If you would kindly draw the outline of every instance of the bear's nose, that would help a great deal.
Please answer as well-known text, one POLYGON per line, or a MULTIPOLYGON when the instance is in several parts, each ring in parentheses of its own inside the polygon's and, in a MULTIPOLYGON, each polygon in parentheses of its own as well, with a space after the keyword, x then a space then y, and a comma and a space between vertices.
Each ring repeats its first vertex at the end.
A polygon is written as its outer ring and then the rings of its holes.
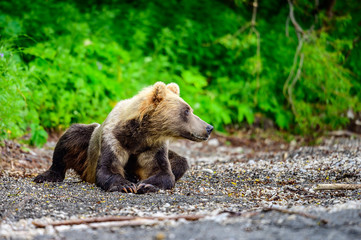
POLYGON ((212 130, 213 130, 213 126, 212 125, 208 125, 206 128, 207 133, 210 134, 211 134, 212 130))

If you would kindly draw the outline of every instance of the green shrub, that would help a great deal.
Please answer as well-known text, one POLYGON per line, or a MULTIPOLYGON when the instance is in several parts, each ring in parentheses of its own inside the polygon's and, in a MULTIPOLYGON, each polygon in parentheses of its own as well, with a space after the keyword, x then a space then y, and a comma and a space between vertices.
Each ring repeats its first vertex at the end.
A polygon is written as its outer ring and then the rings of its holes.
POLYGON ((230 124, 252 124, 257 116, 266 117, 273 120, 279 128, 296 133, 312 135, 326 130, 344 127, 348 121, 345 114, 348 109, 360 112, 361 83, 359 29, 357 24, 361 20, 358 11, 358 5, 350 1, 343 2, 337 1, 335 8, 337 15, 331 20, 325 14, 326 10, 320 7, 317 22, 312 14, 314 1, 307 0, 295 1, 295 17, 305 29, 314 24, 314 30, 309 31, 300 53, 304 60, 299 77, 293 86, 287 85, 286 80, 291 72, 298 41, 291 23, 287 35, 284 29, 290 6, 285 2, 259 2, 256 24, 253 29, 249 24, 252 17, 252 1, 202 1, 160 1, 124 1, 112 0, 102 2, 91 0, 85 3, 70 1, 13 0, 0 2, 0 34, 3 41, 0 53, 4 53, 1 63, 1 93, 0 98, 1 138, 11 138, 30 133, 32 144, 42 144, 47 137, 44 129, 63 130, 73 123, 102 122, 118 100, 131 97, 142 88, 157 81, 176 82, 180 85, 182 97, 191 104, 197 114, 220 130, 230 124))
POLYGON ((39 123, 38 113, 28 106, 28 102, 30 94, 30 89, 26 86, 29 82, 30 71, 23 65, 18 51, 14 50, 9 44, 2 43, 0 47, 0 86, 1 84, 0 93, 0 140, 7 138, 12 138, 19 137, 29 132, 31 132, 30 143, 39 146, 45 143, 48 136, 42 125, 39 123))
POLYGON ((0 93, 0 138, 11 137, 17 137, 25 133, 26 127, 25 121, 26 111, 26 98, 24 92, 28 90, 25 86, 27 79, 27 75, 25 69, 23 69, 19 55, 8 45, 3 43, 0 47, 0 86, 1 84, 0 93))

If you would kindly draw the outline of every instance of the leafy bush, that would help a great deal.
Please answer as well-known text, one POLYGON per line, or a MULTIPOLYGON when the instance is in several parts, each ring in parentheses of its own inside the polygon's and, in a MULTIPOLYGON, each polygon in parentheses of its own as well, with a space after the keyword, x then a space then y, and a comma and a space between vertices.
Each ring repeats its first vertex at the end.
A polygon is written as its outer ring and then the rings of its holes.
POLYGON ((25 68, 17 51, 11 48, 11 45, 3 43, 0 48, 0 115, 0 139, 17 137, 29 132, 31 133, 30 143, 37 145, 41 145, 45 143, 47 138, 47 133, 40 124, 37 112, 28 106, 28 101, 27 101, 30 91, 28 87, 30 73, 27 68, 25 68))
POLYGON ((25 72, 20 63, 20 58, 13 49, 12 49, 7 45, 3 44, 0 48, 0 101, 0 136, 3 137, 7 136, 10 137, 17 136, 24 133, 26 126, 24 117, 26 109, 26 100, 24 93, 28 89, 24 86, 27 79, 25 72))
POLYGON ((302 134, 311 134, 345 126, 348 120, 345 114, 348 109, 359 111, 361 66, 359 61, 360 49, 359 36, 360 30, 357 26, 361 19, 358 13, 359 6, 351 1, 337 2, 334 10, 337 14, 332 18, 328 17, 324 6, 318 7, 317 22, 311 14, 315 6, 312 0, 294 1, 296 18, 305 29, 313 24, 300 51, 303 62, 297 81, 285 82, 295 66, 300 66, 300 58, 292 64, 299 43, 291 22, 285 34, 285 24, 290 9, 286 2, 260 2, 255 25, 251 25, 253 1, 169 1, 123 1, 111 0, 102 2, 91 0, 86 3, 67 1, 14 0, 0 2, 0 32, 2 40, 0 51, 5 56, 0 58, 1 72, 0 119, 0 138, 17 137, 30 132, 32 144, 42 144, 47 136, 44 129, 62 130, 76 122, 102 122, 117 101, 130 97, 142 88, 157 81, 176 82, 180 85, 182 95, 202 118, 216 126, 217 130, 224 130, 225 125, 242 123, 252 124, 257 116, 266 117, 273 120, 279 128, 302 134))

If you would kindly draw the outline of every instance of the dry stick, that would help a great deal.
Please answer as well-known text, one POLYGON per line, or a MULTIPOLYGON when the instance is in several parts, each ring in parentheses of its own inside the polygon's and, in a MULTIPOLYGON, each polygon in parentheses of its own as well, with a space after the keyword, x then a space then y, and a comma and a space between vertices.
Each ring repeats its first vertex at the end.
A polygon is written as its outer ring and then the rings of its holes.
POLYGON ((254 26, 256 25, 256 20, 257 10, 258 4, 258 0, 254 0, 253 5, 253 9, 252 16, 251 25, 254 26))
MULTIPOLYGON (((256 68, 256 93, 257 93, 260 87, 260 82, 259 77, 260 79, 260 74, 262 66, 261 58, 260 45, 260 34, 258 30, 256 28, 256 20, 258 4, 258 0, 254 0, 253 5, 252 17, 251 24, 251 33, 254 32, 256 36, 257 40, 257 46, 256 55, 257 59, 256 68)), ((255 93, 254 101, 257 106, 257 94, 256 94, 255 93)))
POLYGON ((232 35, 235 37, 242 33, 243 32, 250 27, 253 29, 251 30, 255 30, 256 20, 258 4, 258 0, 254 0, 253 4, 252 17, 251 21, 252 22, 248 23, 241 28, 234 34, 232 35))
POLYGON ((290 19, 296 31, 298 39, 298 44, 295 55, 293 60, 293 64, 289 75, 284 85, 283 89, 283 93, 286 98, 287 98, 286 91, 287 88, 288 90, 290 80, 292 79, 297 65, 297 61, 299 57, 300 52, 302 48, 304 40, 304 32, 296 20, 294 16, 294 10, 292 2, 289 0, 288 1, 290 10, 289 11, 289 15, 286 21, 286 25, 287 29, 286 30, 286 34, 288 34, 288 19, 290 19))
POLYGON ((104 217, 90 218, 80 219, 68 220, 55 222, 45 223, 41 223, 33 220, 33 224, 37 227, 41 228, 45 228, 47 226, 53 226, 72 225, 89 224, 93 223, 110 222, 131 221, 150 220, 156 220, 160 221, 169 220, 175 220, 184 219, 188 221, 195 221, 206 217, 206 215, 182 215, 178 216, 174 216, 152 217, 148 217, 126 216, 114 216, 104 217))
MULTIPOLYGON (((296 83, 300 76, 303 64, 304 56, 303 52, 301 55, 299 64, 298 69, 296 75, 293 80, 291 84, 289 85, 288 90, 289 103, 291 104, 293 113, 297 116, 297 114, 295 106, 293 102, 293 90, 296 83)), ((302 41, 302 40, 303 39, 299 40, 302 41)))
POLYGON ((318 184, 314 190, 352 190, 361 189, 361 184, 318 184))
POLYGON ((319 221, 320 221, 321 224, 327 224, 328 222, 328 220, 321 218, 317 216, 302 212, 294 211, 285 209, 275 208, 269 207, 271 208, 264 208, 263 211, 266 212, 271 211, 275 211, 288 214, 293 214, 297 215, 314 220, 319 221))
POLYGON ((286 98, 287 98, 286 89, 288 89, 288 86, 290 81, 293 77, 297 64, 297 61, 301 50, 303 45, 303 37, 299 42, 297 47, 296 52, 294 56, 293 63, 290 73, 283 87, 283 93, 286 98))
POLYGON ((295 55, 294 54, 293 64, 291 70, 287 79, 283 87, 283 93, 286 98, 291 106, 292 108, 292 112, 296 115, 297 115, 295 107, 293 101, 292 96, 292 92, 294 87, 300 76, 302 69, 303 64, 304 56, 302 53, 300 57, 299 57, 306 35, 304 31, 300 25, 298 23, 295 18, 294 13, 294 8, 292 3, 291 0, 288 0, 289 6, 289 15, 286 22, 286 36, 288 33, 288 19, 290 19, 296 31, 296 32, 298 39, 298 44, 295 55), (296 67, 298 65, 297 71, 295 76, 296 67), (291 78, 292 80, 291 84, 290 85, 291 78), (299 63, 298 64, 298 59, 299 59, 299 63))
POLYGON ((298 23, 295 18, 294 13, 294 8, 292 3, 291 0, 288 0, 289 5, 290 9, 289 16, 297 32, 297 35, 300 40, 301 35, 304 33, 304 32, 302 28, 298 23))
POLYGON ((138 226, 153 225, 157 224, 160 221, 156 220, 140 219, 139 220, 123 221, 104 222, 94 223, 89 224, 90 227, 94 229, 103 228, 117 227, 134 226, 138 226))

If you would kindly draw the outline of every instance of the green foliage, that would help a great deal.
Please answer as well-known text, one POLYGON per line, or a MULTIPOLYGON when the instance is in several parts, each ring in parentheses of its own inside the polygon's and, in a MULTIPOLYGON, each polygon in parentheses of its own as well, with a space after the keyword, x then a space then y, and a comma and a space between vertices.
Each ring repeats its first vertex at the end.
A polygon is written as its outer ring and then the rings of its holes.
POLYGON ((0 49, 0 86, 1 84, 0 93, 0 136, 1 138, 17 136, 24 133, 26 126, 24 118, 26 107, 26 100, 23 92, 27 90, 25 86, 26 76, 20 62, 20 57, 16 52, 7 45, 3 43, 0 49))
POLYGON ((350 96, 350 92, 352 85, 350 73, 347 69, 337 64, 340 57, 340 52, 330 52, 326 50, 327 45, 327 41, 321 37, 312 40, 304 46, 303 51, 307 60, 304 64, 302 77, 295 91, 296 96, 295 103, 296 112, 295 115, 300 130, 307 129, 309 132, 316 128, 321 129, 327 127, 333 129, 339 126, 344 126, 348 121, 346 114, 347 110, 358 105, 357 96, 350 96))
POLYGON ((0 93, 0 138, 11 138, 30 133, 30 143, 40 145, 47 139, 46 129, 64 129, 74 122, 102 122, 117 101, 130 97, 142 88, 157 81, 176 82, 180 85, 182 97, 191 104, 196 114, 220 130, 224 130, 225 125, 242 123, 253 124, 256 115, 273 119, 279 128, 302 134, 306 134, 343 127, 348 121, 345 114, 347 110, 361 111, 361 107, 357 100, 361 98, 361 67, 360 56, 361 48, 359 23, 361 19, 359 13, 360 7, 352 1, 337 1, 335 8, 336 15, 331 19, 327 16, 325 6, 320 6, 316 22, 311 13, 314 9, 314 1, 308 0, 294 1, 296 19, 305 30, 312 25, 314 30, 309 31, 300 53, 305 58, 298 80, 290 87, 291 97, 283 92, 286 80, 291 72, 298 42, 294 29, 290 22, 288 34, 284 32, 289 9, 287 2, 259 2, 256 25, 251 27, 252 1, 198 1, 187 0, 179 1, 130 1, 110 0, 102 2, 91 0, 84 3, 69 1, 14 0, 0 2, 0 53, 5 54, 0 59, 1 88, 0 93))
POLYGON ((9 44, 3 43, 0 48, 0 115, 0 139, 17 137, 29 132, 29 125, 31 128, 30 130, 31 134, 30 143, 39 146, 45 143, 48 137, 47 133, 40 124, 37 112, 28 105, 28 100, 30 95, 30 91, 27 85, 30 83, 29 78, 31 74, 29 70, 23 65, 18 51, 14 50, 9 44))

